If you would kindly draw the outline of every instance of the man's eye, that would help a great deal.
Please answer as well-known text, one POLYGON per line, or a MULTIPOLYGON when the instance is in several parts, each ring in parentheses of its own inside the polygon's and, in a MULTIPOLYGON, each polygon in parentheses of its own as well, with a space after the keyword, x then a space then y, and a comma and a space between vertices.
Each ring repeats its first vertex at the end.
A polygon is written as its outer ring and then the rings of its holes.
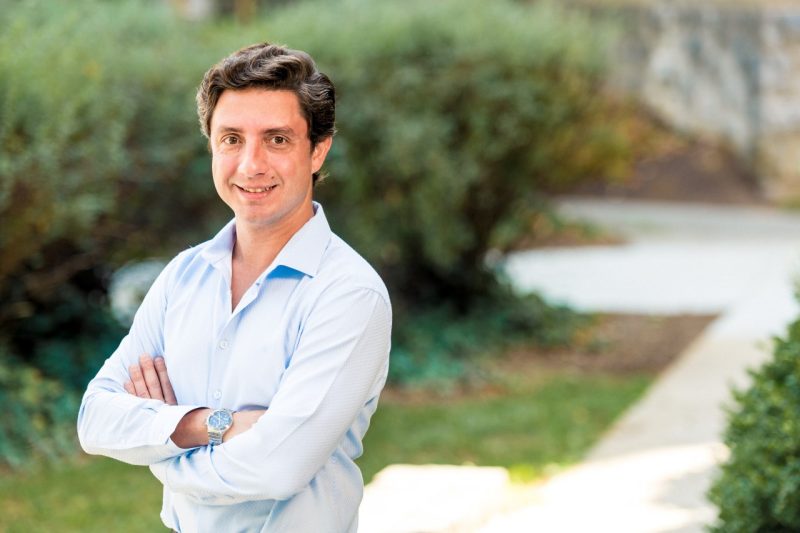
POLYGON ((233 145, 238 144, 239 140, 237 137, 233 136, 227 136, 222 139, 222 144, 227 145, 233 145))
POLYGON ((281 136, 277 136, 272 138, 272 143, 278 145, 283 145, 288 143, 288 139, 285 137, 281 136))

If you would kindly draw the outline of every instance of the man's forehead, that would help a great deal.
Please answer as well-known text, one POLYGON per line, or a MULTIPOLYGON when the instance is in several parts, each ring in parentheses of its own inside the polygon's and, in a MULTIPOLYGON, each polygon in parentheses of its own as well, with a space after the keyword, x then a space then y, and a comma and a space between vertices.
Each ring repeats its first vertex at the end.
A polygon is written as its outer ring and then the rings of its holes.
POLYGON ((287 128, 299 133, 304 133, 307 128, 306 121, 301 109, 298 96, 290 90, 254 87, 243 89, 227 89, 220 95, 211 118, 211 130, 228 129, 240 129, 257 126, 263 129, 287 128))

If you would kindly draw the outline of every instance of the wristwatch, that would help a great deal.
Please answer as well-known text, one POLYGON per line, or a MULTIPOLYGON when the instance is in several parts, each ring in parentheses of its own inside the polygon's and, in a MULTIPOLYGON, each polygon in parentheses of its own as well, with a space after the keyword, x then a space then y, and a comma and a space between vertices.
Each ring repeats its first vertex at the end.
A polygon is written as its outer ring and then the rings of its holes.
POLYGON ((214 409, 209 415, 206 420, 206 424, 209 438, 209 445, 218 445, 222 443, 223 436, 227 430, 229 430, 233 422, 233 412, 228 409, 214 409))

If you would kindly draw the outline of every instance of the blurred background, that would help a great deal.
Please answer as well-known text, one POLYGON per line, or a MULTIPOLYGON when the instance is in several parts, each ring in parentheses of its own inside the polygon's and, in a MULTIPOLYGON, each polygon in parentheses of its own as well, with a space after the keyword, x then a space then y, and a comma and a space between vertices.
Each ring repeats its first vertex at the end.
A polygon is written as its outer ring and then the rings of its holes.
MULTIPOLYGON (((800 198, 800 26, 800 2, 589 0, 567 2, 454 0, 327 0, 0 0, 0 411, 0 531, 151 531, 159 529, 160 487, 147 470, 85 456, 78 449, 74 426, 82 391, 125 333, 139 301, 164 263, 181 250, 210 238, 232 216, 213 191, 207 147, 198 126, 193 95, 206 69, 233 50, 263 40, 308 51, 337 86, 337 136, 316 194, 335 230, 374 265, 389 287, 395 312, 390 381, 359 460, 366 482, 391 463, 503 466, 516 486, 534 486, 581 460, 624 410, 727 308, 699 289, 691 304, 648 305, 596 305, 580 299, 608 286, 590 270, 579 273, 584 283, 570 294, 570 280, 532 270, 556 250, 618 248, 635 239, 614 216, 635 205, 713 206, 789 216, 752 237, 785 235, 788 242, 800 226, 790 212, 800 198), (597 204, 613 214, 585 217, 597 204)), ((769 488, 746 471, 727 480, 715 503, 737 509, 740 501, 759 501, 743 529, 724 529, 741 518, 723 514, 722 530, 757 531, 757 522, 800 528, 798 477, 786 473, 787 485, 769 488), (779 492, 783 500, 778 510, 765 503, 779 492)), ((773 448, 782 431, 800 431, 788 409, 759 453, 799 469, 800 445, 773 448)), ((798 366, 789 358, 776 378, 796 396, 798 366)), ((781 395, 758 405, 766 413, 795 402, 781 395)), ((720 218, 728 234, 740 232, 738 210, 720 218)), ((699 222, 682 230, 695 237, 705 226, 699 222)), ((553 266, 559 274, 584 256, 553 266)), ((800 353, 789 336, 787 354, 800 353)), ((674 294, 671 283, 650 281, 674 294)), ((616 294, 632 292, 623 282, 616 294)))

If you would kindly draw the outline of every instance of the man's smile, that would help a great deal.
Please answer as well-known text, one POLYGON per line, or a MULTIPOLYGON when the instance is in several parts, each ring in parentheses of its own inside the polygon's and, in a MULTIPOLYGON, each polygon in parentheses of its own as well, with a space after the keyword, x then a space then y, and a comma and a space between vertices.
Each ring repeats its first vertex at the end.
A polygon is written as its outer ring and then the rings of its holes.
POLYGON ((247 193, 264 193, 272 190, 277 187, 277 184, 274 185, 255 188, 245 187, 238 185, 234 185, 239 189, 247 193))

